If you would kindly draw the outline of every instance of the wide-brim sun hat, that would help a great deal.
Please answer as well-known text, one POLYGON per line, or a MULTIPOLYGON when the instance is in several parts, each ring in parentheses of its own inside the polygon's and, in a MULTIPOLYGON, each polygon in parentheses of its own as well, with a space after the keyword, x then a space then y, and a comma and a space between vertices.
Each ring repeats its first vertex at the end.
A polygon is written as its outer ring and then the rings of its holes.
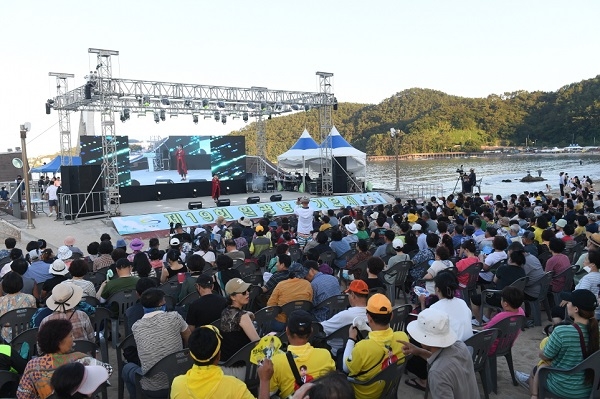
POLYGON ((59 310, 63 311, 67 311, 74 308, 79 304, 83 296, 83 289, 79 286, 75 284, 63 282, 54 287, 50 296, 46 301, 47 307, 53 311, 59 310))
POLYGON ((73 395, 77 392, 88 396, 92 394, 97 390, 99 386, 107 381, 109 377, 108 372, 106 368, 102 366, 97 366, 92 365, 88 366, 85 366, 84 376, 82 381, 75 391, 71 394, 73 395))
POLYGON ((457 334, 450 328, 449 315, 442 311, 435 309, 429 308, 419 312, 417 319, 408 324, 407 329, 408 334, 415 340, 420 343, 427 346, 441 348, 445 348, 454 344, 457 340, 457 334))
POLYGON ((348 233, 352 234, 356 234, 358 231, 356 224, 353 221, 352 223, 345 225, 345 229, 346 229, 348 233))

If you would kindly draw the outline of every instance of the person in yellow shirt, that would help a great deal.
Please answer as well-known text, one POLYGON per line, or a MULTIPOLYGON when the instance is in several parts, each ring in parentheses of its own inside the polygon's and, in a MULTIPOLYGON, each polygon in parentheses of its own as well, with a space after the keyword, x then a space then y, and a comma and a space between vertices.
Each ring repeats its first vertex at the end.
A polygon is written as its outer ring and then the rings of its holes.
MULTIPOLYGON (((244 382, 232 376, 224 375, 218 364, 220 360, 222 337, 220 332, 215 326, 206 325, 194 330, 188 340, 190 355, 194 363, 191 369, 184 375, 179 376, 174 379, 171 388, 170 399, 205 399, 216 398, 239 399, 255 399, 244 382)), ((273 372, 272 364, 266 361, 265 365, 259 367, 258 372, 260 380, 259 399, 266 399, 270 398, 269 389, 269 381, 273 372)))
POLYGON ((293 367, 297 368, 300 381, 297 381, 291 368, 292 366, 286 353, 279 353, 273 356, 272 360, 274 372, 270 384, 270 391, 271 395, 279 392, 278 396, 282 398, 287 398, 297 390, 306 382, 310 382, 335 370, 335 364, 328 350, 312 347, 308 340, 312 330, 312 325, 313 319, 310 313, 303 310, 295 310, 289 315, 286 330, 286 334, 289 341, 288 350, 293 360, 293 367))
MULTIPOLYGON (((375 294, 368 300, 366 310, 366 317, 371 330, 367 339, 356 342, 358 331, 354 326, 350 326, 349 338, 345 348, 343 369, 351 377, 361 381, 368 381, 384 369, 393 364, 401 364, 406 360, 402 349, 403 345, 398 341, 407 341, 408 337, 405 332, 401 331, 394 332, 389 324, 392 317, 392 305, 389 299, 383 294, 375 294)), ((372 384, 370 385, 353 385, 356 399, 378 398, 381 394, 384 387, 380 384, 372 384)))

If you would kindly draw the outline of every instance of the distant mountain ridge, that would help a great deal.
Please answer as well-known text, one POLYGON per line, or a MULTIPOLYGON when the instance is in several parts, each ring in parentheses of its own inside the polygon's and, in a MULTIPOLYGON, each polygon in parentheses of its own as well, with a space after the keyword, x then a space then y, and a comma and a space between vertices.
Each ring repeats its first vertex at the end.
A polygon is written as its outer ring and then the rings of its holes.
MULTIPOLYGON (((405 133, 401 138, 400 153, 459 151, 477 151, 482 146, 524 146, 526 141, 531 145, 564 147, 571 143, 582 145, 594 145, 595 137, 600 141, 600 76, 567 85, 554 92, 524 91, 508 92, 501 95, 492 94, 484 98, 469 98, 451 95, 431 89, 412 88, 399 92, 377 104, 340 103, 337 111, 333 111, 333 121, 342 136, 354 146, 370 155, 394 155, 394 144, 388 132, 392 127, 405 133)), ((277 156, 290 148, 306 127, 316 141, 320 143, 318 109, 307 111, 266 120, 267 157, 274 162, 277 156)), ((247 154, 256 154, 256 123, 251 123, 233 134, 246 136, 247 154)))

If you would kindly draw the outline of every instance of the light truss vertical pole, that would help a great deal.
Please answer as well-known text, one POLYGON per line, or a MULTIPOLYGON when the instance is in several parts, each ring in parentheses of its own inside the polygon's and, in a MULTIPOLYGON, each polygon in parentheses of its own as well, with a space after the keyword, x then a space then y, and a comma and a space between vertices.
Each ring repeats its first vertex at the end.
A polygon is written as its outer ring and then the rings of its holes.
POLYGON ((258 115, 257 122, 257 155, 259 159, 257 167, 257 172, 258 176, 266 177, 266 161, 267 157, 266 146, 266 132, 265 121, 262 112, 258 115))
MULTIPOLYGON (((71 138, 70 116, 70 112, 62 107, 57 110, 59 118, 60 145, 61 165, 69 166, 72 165, 71 138)), ((67 78, 74 78, 73 74, 50 72, 48 75, 56 77, 57 98, 62 100, 68 92, 68 85, 67 78)))
POLYGON ((120 197, 118 175, 117 150, 117 143, 115 135, 115 124, 113 100, 113 96, 114 92, 112 78, 112 63, 111 56, 119 56, 119 51, 90 48, 87 52, 97 54, 97 64, 96 68, 98 76, 96 88, 100 97, 100 102, 103 108, 101 114, 104 182, 106 194, 106 206, 105 210, 109 216, 116 216, 120 215, 120 197))
POLYGON ((319 91, 322 97, 321 104, 319 110, 320 137, 322 143, 320 147, 320 168, 322 183, 321 192, 323 196, 329 196, 333 195, 333 158, 331 137, 329 134, 333 126, 332 113, 333 106, 329 100, 332 94, 331 78, 333 77, 333 73, 323 72, 318 72, 315 74, 319 76, 319 91))

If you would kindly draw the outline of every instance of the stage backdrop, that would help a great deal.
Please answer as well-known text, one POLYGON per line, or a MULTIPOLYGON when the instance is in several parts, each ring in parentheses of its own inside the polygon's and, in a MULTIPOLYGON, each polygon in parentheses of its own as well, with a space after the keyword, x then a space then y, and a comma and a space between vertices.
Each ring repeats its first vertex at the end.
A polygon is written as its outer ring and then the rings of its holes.
MULTIPOLYGON (((217 217, 222 216, 228 221, 236 220, 243 216, 251 219, 263 217, 265 213, 269 212, 275 215, 283 215, 292 214, 296 206, 296 201, 281 201, 277 202, 252 204, 194 210, 185 210, 173 212, 117 217, 112 218, 115 228, 121 236, 126 235, 155 231, 169 230, 171 223, 180 223, 184 226, 196 226, 215 223, 217 217)), ((340 196, 312 198, 310 205, 311 209, 321 211, 331 209, 337 209, 348 206, 367 206, 387 203, 380 193, 375 192, 360 194, 352 194, 340 196)))

